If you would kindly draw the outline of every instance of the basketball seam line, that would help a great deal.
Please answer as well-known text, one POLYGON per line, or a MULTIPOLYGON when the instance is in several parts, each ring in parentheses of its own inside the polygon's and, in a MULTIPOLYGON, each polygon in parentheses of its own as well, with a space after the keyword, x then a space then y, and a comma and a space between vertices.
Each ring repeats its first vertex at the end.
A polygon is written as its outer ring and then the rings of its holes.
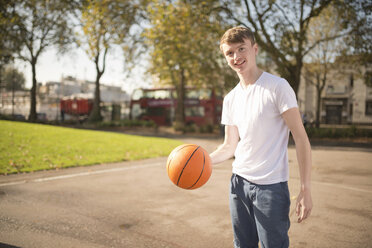
MULTIPOLYGON (((169 168, 173 159, 174 156, 173 156, 167 165, 167 172, 169 175, 169 168)), ((191 145, 186 145, 182 147, 176 151, 176 153, 183 149, 184 148, 188 147, 189 146, 193 146, 191 145)))
POLYGON ((186 189, 190 189, 194 187, 200 179, 203 173, 205 165, 205 155, 203 151, 203 167, 198 179, 196 181, 193 185, 186 189))
POLYGON ((179 176, 177 183, 178 186, 179 184, 179 182, 183 173, 183 172, 187 165, 190 160, 194 154, 200 147, 199 145, 193 152, 190 156, 182 170, 179 176))

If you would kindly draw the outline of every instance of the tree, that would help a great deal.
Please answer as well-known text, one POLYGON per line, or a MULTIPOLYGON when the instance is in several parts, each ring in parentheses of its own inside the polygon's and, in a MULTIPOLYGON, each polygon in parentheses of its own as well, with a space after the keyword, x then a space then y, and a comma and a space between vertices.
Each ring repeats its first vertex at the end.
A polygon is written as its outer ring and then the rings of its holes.
POLYGON ((372 1, 354 0, 345 0, 344 8, 345 17, 341 20, 343 25, 350 27, 350 31, 345 38, 345 43, 348 48, 344 50, 337 60, 340 67, 345 71, 345 69, 352 69, 354 72, 356 77, 360 77, 364 78, 365 82, 368 86, 372 86, 372 69, 372 20, 371 16, 372 10, 372 1))
POLYGON ((96 73, 94 103, 92 111, 88 119, 91 122, 102 121, 100 102, 101 104, 100 91, 100 80, 106 69, 106 60, 108 52, 113 46, 125 43, 125 40, 129 38, 129 33, 132 26, 136 19, 136 13, 138 6, 132 1, 108 0, 98 1, 100 0, 90 0, 84 4, 81 10, 80 24, 83 32, 78 36, 78 44, 83 47, 89 58, 94 62, 96 69, 96 73))
POLYGON ((346 5, 348 9, 346 18, 344 20, 344 25, 351 25, 352 29, 348 37, 348 44, 353 48, 348 50, 349 54, 358 55, 358 60, 361 60, 362 64, 369 65, 372 63, 372 1, 354 0, 346 0, 346 5))
POLYGON ((255 33, 256 40, 258 44, 270 57, 275 62, 277 72, 283 77, 287 79, 297 94, 299 86, 304 57, 315 47, 319 44, 325 41, 334 39, 343 35, 339 33, 334 36, 309 42, 307 34, 311 20, 321 14, 325 8, 335 1, 329 0, 298 0, 294 1, 290 0, 275 1, 269 0, 263 1, 249 0, 239 1, 230 2, 232 1, 222 1, 221 9, 238 25, 242 25, 251 28, 255 33))
POLYGON ((24 90, 25 88, 25 79, 24 74, 13 67, 8 67, 10 68, 6 68, 4 72, 4 77, 3 75, 5 85, 4 88, 8 91, 13 91, 24 90))
POLYGON ((216 86, 221 82, 224 76, 225 63, 219 50, 218 42, 221 35, 225 28, 222 21, 219 16, 211 13, 210 10, 216 1, 153 1, 148 8, 148 14, 150 23, 150 27, 145 29, 144 36, 146 39, 146 43, 150 49, 150 63, 149 72, 158 77, 161 83, 175 86, 177 93, 177 103, 175 120, 175 124, 178 128, 182 129, 185 123, 185 109, 184 105, 185 97, 185 87, 188 85, 199 86, 207 86, 211 87, 216 86))
POLYGON ((23 90, 24 89, 25 81, 24 74, 18 71, 15 67, 9 67, 5 69, 4 75, 5 89, 8 91, 12 92, 12 115, 14 116, 15 96, 15 91, 23 90))
POLYGON ((44 1, 42 0, 32 0, 22 1, 14 0, 14 8, 16 16, 14 24, 14 32, 10 33, 9 39, 12 41, 19 41, 23 49, 18 52, 17 58, 30 63, 32 70, 31 106, 30 109, 29 121, 37 121, 36 104, 36 91, 37 83, 36 68, 39 57, 47 48, 58 44, 60 48, 70 43, 72 31, 69 27, 68 22, 68 14, 71 9, 73 1, 55 0, 44 1))
POLYGON ((330 39, 330 37, 335 37, 342 31, 342 20, 339 19, 342 17, 334 13, 337 13, 334 6, 329 6, 317 17, 313 18, 310 23, 308 31, 308 41, 311 43, 315 43, 319 40, 323 40, 325 41, 316 45, 308 54, 305 59, 309 62, 304 64, 304 72, 303 74, 306 81, 315 86, 317 94, 316 95, 316 113, 315 124, 318 129, 320 125, 320 118, 321 96, 327 81, 329 72, 333 69, 335 69, 335 62, 337 57, 347 48, 344 41, 345 37, 341 37, 337 39, 330 39))
POLYGON ((21 44, 18 39, 10 39, 10 37, 16 37, 15 24, 18 20, 15 11, 15 3, 12 1, 0 0, 0 32, 1 36, 0 43, 0 89, 6 87, 3 84, 3 75, 5 66, 12 62, 14 59, 15 54, 21 50, 21 44))

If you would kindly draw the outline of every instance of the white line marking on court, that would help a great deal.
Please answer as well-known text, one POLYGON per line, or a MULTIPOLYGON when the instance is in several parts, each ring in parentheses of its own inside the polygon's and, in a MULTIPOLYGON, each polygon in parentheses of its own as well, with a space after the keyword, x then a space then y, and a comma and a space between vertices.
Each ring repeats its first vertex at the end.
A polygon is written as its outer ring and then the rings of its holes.
MULTIPOLYGON (((363 189, 349 186, 340 184, 341 183, 331 183, 315 181, 310 182, 313 184, 318 184, 331 187, 339 188, 349 190, 361 192, 368 193, 372 193, 372 190, 367 189, 363 189)), ((290 180, 301 180, 298 178, 292 178, 291 176, 290 180)))
POLYGON ((6 186, 17 185, 26 183, 28 181, 22 180, 24 181, 18 181, 6 183, 0 184, 0 188, 2 186, 6 186))
POLYGON ((322 185, 335 187, 344 189, 356 191, 368 193, 372 193, 372 190, 362 189, 348 186, 344 185, 336 184, 332 183, 320 182, 315 181, 315 182, 312 183, 320 184, 322 185))
MULTIPOLYGON (((326 186, 338 188, 355 191, 366 193, 372 193, 372 190, 364 189, 362 189, 345 185, 344 185, 337 183, 331 183, 315 181, 312 181, 313 184, 318 184, 326 186)), ((231 174, 231 170, 220 169, 218 170, 214 170, 213 173, 219 172, 220 173, 225 173, 230 172, 231 174)), ((290 180, 301 180, 298 178, 292 178, 291 176, 290 180)))
POLYGON ((7 183, 4 183, 0 184, 0 187, 5 186, 18 185, 28 183, 37 182, 41 182, 57 180, 71 178, 85 176, 114 172, 118 172, 127 170, 145 168, 157 166, 164 164, 159 162, 155 163, 142 165, 131 166, 116 168, 101 170, 85 172, 64 175, 51 177, 41 178, 29 180, 16 181, 7 183))
MULTIPOLYGON (((158 166, 162 165, 163 163, 158 162, 158 163, 147 164, 143 165, 139 165, 116 168, 101 170, 85 172, 64 175, 51 177, 41 178, 29 180, 16 181, 7 183, 4 183, 0 184, 0 187, 7 186, 18 185, 28 183, 37 182, 41 182, 57 180, 77 177, 108 173, 113 172, 117 172, 134 169, 144 168, 158 166)), ((372 190, 364 189, 357 188, 333 183, 321 182, 317 181, 313 181, 312 183, 317 184, 339 188, 355 191, 367 193, 372 193, 372 190)), ((216 170, 213 172, 222 172, 226 173, 228 171, 226 170, 216 170)), ((291 178, 291 180, 295 179, 295 178, 291 178)), ((299 179, 296 178, 298 181, 299 179)))

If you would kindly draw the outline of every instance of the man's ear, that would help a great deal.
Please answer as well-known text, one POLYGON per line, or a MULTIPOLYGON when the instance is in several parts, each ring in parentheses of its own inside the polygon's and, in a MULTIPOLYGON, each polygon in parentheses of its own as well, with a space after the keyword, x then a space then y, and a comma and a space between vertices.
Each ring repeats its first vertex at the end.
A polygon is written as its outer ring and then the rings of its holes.
POLYGON ((259 48, 256 42, 253 46, 255 53, 255 55, 258 55, 258 52, 259 48))

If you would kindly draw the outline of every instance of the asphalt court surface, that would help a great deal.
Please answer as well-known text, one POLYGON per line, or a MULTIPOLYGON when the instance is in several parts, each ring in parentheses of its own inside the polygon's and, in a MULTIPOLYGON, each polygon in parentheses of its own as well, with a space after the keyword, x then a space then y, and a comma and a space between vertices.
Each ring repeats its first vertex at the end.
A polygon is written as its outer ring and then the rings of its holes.
MULTIPOLYGON (((64 170, 5 176, 0 176, 0 247, 130 247, 209 248, 232 247, 232 235, 228 204, 229 180, 231 176, 231 160, 215 167, 207 184, 201 188, 194 190, 184 190, 173 185, 167 177, 165 167, 166 157, 140 161, 109 164, 80 168, 73 168, 64 170)), ((294 147, 289 147, 290 169, 291 217, 290 239, 291 247, 371 247, 372 211, 372 149, 322 147, 313 147, 313 173, 312 190, 314 206, 311 217, 303 223, 298 224, 294 212, 294 205, 299 187, 299 175, 294 147)), ((201 145, 210 153, 223 141, 215 139, 182 139, 186 143, 193 143, 201 145)))

